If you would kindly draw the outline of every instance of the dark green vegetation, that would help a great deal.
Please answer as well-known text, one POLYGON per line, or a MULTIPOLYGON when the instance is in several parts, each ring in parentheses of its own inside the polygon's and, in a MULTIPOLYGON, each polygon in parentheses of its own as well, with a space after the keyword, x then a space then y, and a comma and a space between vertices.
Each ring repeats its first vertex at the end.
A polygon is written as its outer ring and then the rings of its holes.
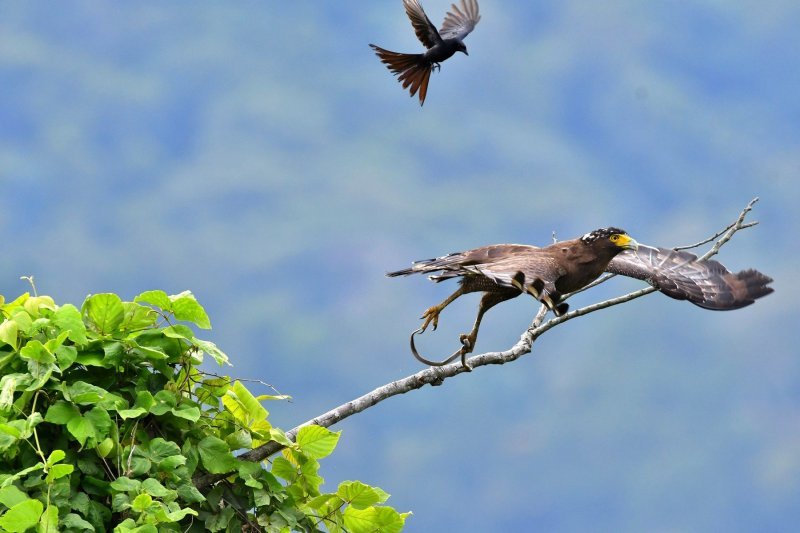
POLYGON ((320 493, 319 460, 331 454, 340 435, 318 426, 303 427, 293 443, 271 423, 261 401, 286 399, 275 395, 254 396, 241 382, 203 372, 197 368, 207 354, 222 366, 229 359, 214 343, 197 338, 185 321, 205 330, 211 327, 206 312, 189 291, 169 297, 164 291, 146 291, 129 303, 110 293, 88 296, 80 309, 70 304, 58 306, 51 297, 25 294, 7 304, 0 295, 0 528, 9 531, 109 531, 290 531, 400 531, 406 516, 383 504, 389 494, 357 481, 343 481, 333 493, 320 493), (273 440, 286 445, 282 455, 271 458, 268 465, 238 460, 232 452, 256 447, 273 440), (230 474, 215 484, 197 486, 193 481, 203 474, 230 474))

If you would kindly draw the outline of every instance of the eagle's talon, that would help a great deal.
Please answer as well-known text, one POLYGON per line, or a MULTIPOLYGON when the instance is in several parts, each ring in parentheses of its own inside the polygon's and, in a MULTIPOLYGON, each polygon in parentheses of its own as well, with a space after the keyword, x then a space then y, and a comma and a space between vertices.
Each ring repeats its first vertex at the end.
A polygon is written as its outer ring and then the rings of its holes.
POLYGON ((439 327, 439 315, 442 311, 443 307, 439 305, 435 305, 426 309, 420 318, 420 319, 425 321, 422 325, 420 333, 421 333, 427 329, 429 324, 433 323, 433 331, 436 331, 436 328, 439 327))

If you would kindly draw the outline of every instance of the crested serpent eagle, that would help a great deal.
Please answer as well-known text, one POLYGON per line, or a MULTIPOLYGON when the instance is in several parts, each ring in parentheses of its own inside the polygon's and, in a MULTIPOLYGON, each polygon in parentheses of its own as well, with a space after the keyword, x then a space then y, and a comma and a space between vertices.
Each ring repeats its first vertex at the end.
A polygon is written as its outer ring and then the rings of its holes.
POLYGON ((473 350, 483 315, 493 306, 526 293, 543 303, 559 317, 568 311, 568 305, 561 300, 566 295, 584 288, 605 272, 627 276, 645 281, 666 295, 712 310, 730 310, 744 307, 774 291, 768 285, 772 279, 753 269, 732 273, 716 260, 699 261, 693 253, 638 244, 623 230, 611 227, 596 230, 575 239, 555 243, 544 247, 516 244, 498 244, 455 253, 434 259, 417 261, 410 268, 388 273, 390 277, 431 272, 430 280, 438 282, 452 278, 461 278, 459 288, 441 303, 427 309, 422 316, 423 325, 411 335, 411 351, 423 363, 434 366, 448 364, 460 356, 463 365, 468 368, 465 357, 473 350), (436 362, 420 357, 414 345, 414 335, 424 332, 431 323, 436 330, 440 313, 458 297, 471 292, 483 292, 472 332, 459 336, 463 347, 445 361, 436 362))

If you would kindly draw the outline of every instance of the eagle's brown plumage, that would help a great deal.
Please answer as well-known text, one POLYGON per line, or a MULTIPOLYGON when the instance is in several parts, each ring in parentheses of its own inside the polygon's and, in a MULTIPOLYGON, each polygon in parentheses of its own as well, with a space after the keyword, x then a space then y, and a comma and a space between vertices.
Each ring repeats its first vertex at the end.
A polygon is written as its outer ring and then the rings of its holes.
POLYGON ((567 311, 567 303, 559 303, 563 295, 585 287, 605 272, 613 273, 644 280, 668 296, 712 310, 729 310, 744 307, 774 291, 768 285, 772 279, 755 270, 750 269, 733 274, 716 260, 698 261, 696 256, 689 252, 639 245, 622 230, 615 228, 606 228, 589 233, 580 238, 560 242, 544 247, 515 244, 490 245, 433 259, 415 262, 411 268, 388 273, 388 277, 431 272, 430 279, 437 282, 456 277, 461 278, 459 289, 441 303, 426 310, 422 318, 426 320, 418 332, 424 331, 431 322, 436 329, 439 315, 446 306, 461 295, 472 292, 485 292, 471 334, 461 336, 463 348, 444 362, 438 363, 421 358, 414 348, 412 335, 412 353, 426 364, 447 364, 460 355, 465 365, 465 356, 474 346, 482 316, 492 306, 526 292, 543 302, 559 316, 567 311))

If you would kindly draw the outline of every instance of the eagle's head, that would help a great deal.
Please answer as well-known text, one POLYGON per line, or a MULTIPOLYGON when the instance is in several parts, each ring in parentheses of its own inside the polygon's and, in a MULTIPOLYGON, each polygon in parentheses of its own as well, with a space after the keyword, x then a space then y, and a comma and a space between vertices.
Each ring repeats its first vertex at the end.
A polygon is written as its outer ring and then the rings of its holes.
POLYGON ((615 227, 608 227, 595 230, 582 236, 580 240, 585 244, 610 250, 615 254, 627 249, 636 249, 639 244, 623 230, 615 227))

